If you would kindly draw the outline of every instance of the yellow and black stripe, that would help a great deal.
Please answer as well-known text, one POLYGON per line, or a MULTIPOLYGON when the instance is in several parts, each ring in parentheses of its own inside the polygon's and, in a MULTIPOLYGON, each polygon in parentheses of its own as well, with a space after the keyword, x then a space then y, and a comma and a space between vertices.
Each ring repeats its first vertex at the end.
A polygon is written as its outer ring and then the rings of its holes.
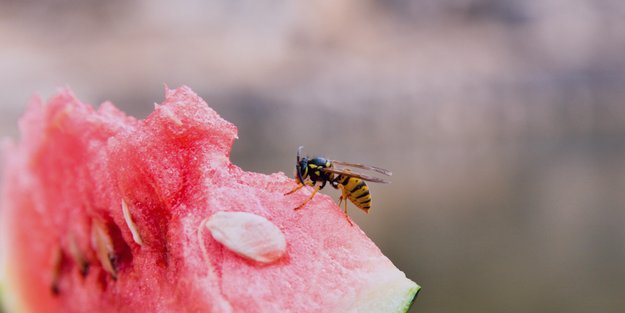
POLYGON ((371 195, 368 187, 364 180, 358 178, 345 175, 339 175, 337 181, 342 187, 341 189, 343 198, 348 199, 357 207, 366 212, 370 209, 371 205, 371 195))

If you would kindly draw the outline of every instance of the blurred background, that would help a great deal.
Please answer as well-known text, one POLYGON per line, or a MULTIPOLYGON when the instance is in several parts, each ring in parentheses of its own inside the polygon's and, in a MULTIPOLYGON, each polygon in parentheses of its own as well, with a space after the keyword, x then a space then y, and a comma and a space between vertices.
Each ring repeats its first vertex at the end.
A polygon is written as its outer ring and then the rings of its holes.
POLYGON ((351 215, 396 265, 424 288, 410 312, 624 312, 625 304, 625 2, 618 0, 450 0, 190 1, 53 0, 49 1, 0 0, 0 135, 17 137, 16 121, 34 92, 49 98, 58 87, 70 86, 82 101, 97 104, 109 99, 132 115, 144 118, 153 108, 153 103, 163 101, 163 83, 175 88, 186 83, 225 118, 239 126, 239 137, 231 154, 235 163, 247 170, 268 173, 280 171, 292 175, 297 146, 304 145, 306 152, 340 160, 378 165, 395 171, 392 185, 371 185, 375 205, 368 216, 351 206, 351 215))

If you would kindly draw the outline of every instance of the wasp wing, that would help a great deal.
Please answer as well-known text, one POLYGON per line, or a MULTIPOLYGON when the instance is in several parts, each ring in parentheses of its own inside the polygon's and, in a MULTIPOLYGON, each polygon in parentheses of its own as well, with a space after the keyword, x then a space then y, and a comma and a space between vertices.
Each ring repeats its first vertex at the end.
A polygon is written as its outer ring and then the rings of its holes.
POLYGON ((379 178, 358 173, 351 172, 350 170, 339 170, 328 168, 321 169, 325 172, 331 173, 353 177, 361 179, 367 181, 379 183, 389 183, 391 182, 380 178, 379 178))
POLYGON ((392 172, 388 170, 381 168, 373 166, 355 163, 346 162, 342 161, 332 160, 331 162, 335 164, 351 167, 361 168, 362 169, 374 171, 385 175, 390 176, 392 175, 392 172))

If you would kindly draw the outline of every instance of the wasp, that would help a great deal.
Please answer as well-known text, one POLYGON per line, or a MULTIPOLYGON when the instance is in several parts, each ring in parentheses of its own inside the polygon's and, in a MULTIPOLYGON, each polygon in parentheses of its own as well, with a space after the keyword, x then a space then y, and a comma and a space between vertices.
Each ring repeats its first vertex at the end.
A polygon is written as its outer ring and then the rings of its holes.
POLYGON ((350 168, 336 169, 334 165, 339 165, 345 167, 358 168, 373 171, 384 175, 391 176, 391 172, 385 169, 373 166, 327 159, 324 157, 313 157, 315 158, 302 157, 303 146, 300 146, 297 151, 297 159, 295 171, 295 177, 298 183, 296 187, 284 195, 292 194, 305 186, 310 186, 314 187, 313 193, 302 204, 295 208, 295 210, 303 208, 307 203, 313 199, 317 192, 325 187, 328 181, 333 188, 341 190, 341 194, 338 205, 340 207, 344 200, 344 213, 349 223, 352 224, 347 215, 347 200, 351 201, 355 206, 367 213, 371 206, 371 195, 368 187, 365 181, 380 183, 390 183, 387 180, 358 173, 352 172, 350 168))

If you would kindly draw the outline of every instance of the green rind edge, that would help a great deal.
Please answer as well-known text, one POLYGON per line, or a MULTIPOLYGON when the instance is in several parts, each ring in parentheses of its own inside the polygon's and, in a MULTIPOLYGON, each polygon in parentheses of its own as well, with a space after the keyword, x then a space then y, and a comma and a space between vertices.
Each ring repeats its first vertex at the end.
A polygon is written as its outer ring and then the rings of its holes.
POLYGON ((422 287, 416 284, 415 285, 414 287, 407 290, 406 299, 407 300, 405 306, 401 308, 398 312, 399 313, 404 313, 408 311, 411 307, 416 299, 416 298, 418 294, 422 287))
POLYGON ((6 313, 8 312, 6 306, 5 308, 4 299, 4 287, 1 282, 0 285, 0 313, 6 313))

